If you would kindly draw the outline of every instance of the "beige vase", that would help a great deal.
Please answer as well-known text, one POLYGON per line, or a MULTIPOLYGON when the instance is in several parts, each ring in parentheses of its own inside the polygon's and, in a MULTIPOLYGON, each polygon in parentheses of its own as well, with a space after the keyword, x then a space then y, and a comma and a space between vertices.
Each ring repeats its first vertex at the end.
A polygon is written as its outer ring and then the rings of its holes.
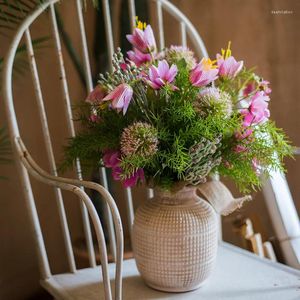
POLYGON ((195 187, 185 187, 175 192, 169 192, 161 190, 156 190, 154 199, 147 201, 147 203, 139 208, 136 213, 133 227, 132 238, 133 249, 137 267, 146 284, 153 288, 164 291, 173 292, 180 292, 189 291, 198 288, 212 273, 216 258, 218 241, 218 222, 216 213, 212 207, 208 202, 197 196, 195 187))

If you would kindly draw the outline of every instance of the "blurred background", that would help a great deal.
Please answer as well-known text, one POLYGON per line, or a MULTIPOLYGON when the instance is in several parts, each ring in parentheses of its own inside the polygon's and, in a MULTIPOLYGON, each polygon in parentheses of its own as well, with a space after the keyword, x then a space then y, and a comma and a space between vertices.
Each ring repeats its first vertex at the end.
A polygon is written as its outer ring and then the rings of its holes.
MULTIPOLYGON (((294 145, 300 146, 299 125, 299 115, 300 111, 299 56, 300 0, 171 0, 175 5, 187 16, 199 32, 211 56, 217 53, 231 41, 233 54, 237 60, 244 60, 247 67, 256 66, 256 72, 271 82, 272 93, 270 105, 272 119, 287 132, 294 145), (275 13, 278 11, 288 11, 288 13, 275 13)), ((11 164, 1 165, 0 175, 8 178, 0 181, 0 300, 42 299, 49 299, 39 285, 38 265, 24 201, 15 166, 11 164)), ((63 148, 67 140, 67 127, 64 116, 57 61, 51 36, 49 16, 45 14, 34 23, 31 31, 33 38, 37 39, 36 49, 38 68, 44 95, 56 161, 61 162, 63 155, 63 148)), ((43 168, 49 169, 46 156, 31 77, 24 64, 16 73, 14 80, 14 89, 15 103, 20 127, 24 142, 34 158, 43 168)), ((76 14, 75 1, 62 1, 57 7, 60 18, 60 31, 63 41, 63 51, 72 103, 80 103, 86 96, 81 64, 78 23, 74 21, 76 14)), ((66 270, 67 265, 53 190, 32 180, 33 188, 50 261, 54 273, 66 270)), ((223 240, 244 247, 237 225, 242 218, 250 218, 256 232, 261 233, 263 240, 272 240, 277 255, 280 261, 280 254, 276 247, 276 241, 268 213, 261 192, 251 194, 254 200, 235 213, 223 219, 223 240)), ((93 7, 92 2, 87 0, 84 15, 93 74, 96 82, 98 72, 107 70, 107 57, 101 9, 97 10, 93 7)), ((83 229, 80 220, 81 216, 77 199, 68 194, 63 194, 73 243, 75 248, 77 263, 84 267, 87 263, 83 241, 83 229)), ((127 0, 110 0, 115 45, 128 49, 124 34, 130 31, 128 16, 127 0)), ((286 160, 287 178, 296 207, 300 212, 299 189, 300 159, 296 156, 295 160, 286 160)), ((180 43, 179 28, 169 16, 165 14, 164 21, 166 46, 180 43)), ((141 20, 149 21, 157 29, 151 1, 143 0, 136 0, 138 14, 141 20)), ((124 221, 126 241, 129 245, 129 232, 126 222, 126 206, 124 198, 124 192, 119 185, 114 183, 112 189, 124 221)), ((5 31, 2 26, 1 31, 5 33, 0 35, 0 57, 4 56, 11 40, 12 31, 5 31)), ((133 190, 136 207, 146 198, 144 188, 140 187, 133 190)), ((2 96, 0 96, 0 127, 4 126, 6 122, 2 96)), ((236 197, 238 193, 232 183, 225 181, 236 197)), ((94 174, 86 178, 98 179, 94 174)), ((130 247, 128 246, 126 255, 130 256, 130 247)), ((75 176, 71 171, 64 176, 75 176)), ((0 68, 4 62, 0 59, 0 68)), ((101 215, 101 205, 98 211, 101 215)))

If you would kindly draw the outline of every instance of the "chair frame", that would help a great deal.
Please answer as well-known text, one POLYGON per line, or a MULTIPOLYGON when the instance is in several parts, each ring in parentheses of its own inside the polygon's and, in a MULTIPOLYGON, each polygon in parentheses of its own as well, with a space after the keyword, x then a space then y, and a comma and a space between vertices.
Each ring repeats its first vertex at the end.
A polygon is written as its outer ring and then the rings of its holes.
MULTIPOLYGON (((70 272, 76 273, 76 268, 73 250, 64 207, 61 190, 69 191, 77 195, 80 200, 84 229, 91 268, 96 268, 96 262, 89 219, 89 215, 95 230, 99 249, 105 298, 109 300, 113 299, 108 272, 107 252, 103 230, 97 213, 92 202, 83 188, 93 189, 101 194, 105 203, 111 254, 116 263, 114 299, 122 300, 122 266, 124 242, 122 225, 119 213, 114 200, 108 191, 106 172, 105 168, 100 168, 100 184, 82 180, 80 161, 76 161, 77 179, 70 179, 59 177, 57 173, 44 103, 42 91, 29 28, 34 21, 45 11, 49 9, 56 51, 60 69, 61 87, 64 101, 65 113, 68 123, 68 131, 70 136, 75 136, 70 99, 59 34, 58 31, 54 6, 59 0, 46 0, 35 9, 21 24, 12 41, 5 59, 4 67, 3 86, 4 100, 8 121, 8 125, 17 167, 30 220, 39 262, 42 284, 48 283, 52 276, 37 212, 29 178, 29 174, 39 181, 54 187, 55 195, 59 213, 70 272), (23 36, 25 36, 29 61, 36 97, 50 168, 50 173, 42 170, 32 158, 26 148, 20 136, 13 100, 12 85, 13 64, 17 48, 23 36)), ((165 47, 163 21, 163 9, 180 23, 180 30, 181 42, 183 46, 187 46, 187 37, 188 35, 199 57, 208 57, 206 49, 202 40, 197 31, 188 19, 172 4, 166 0, 153 0, 156 4, 156 10, 158 23, 159 43, 160 51, 165 47)), ((88 93, 93 89, 93 85, 85 31, 81 0, 76 0, 78 19, 80 30, 82 52, 88 93)), ((102 0, 106 37, 108 44, 108 53, 111 58, 114 50, 110 12, 108 0, 102 0)), ((131 191, 128 187, 125 192, 129 225, 131 229, 134 216, 131 191)), ((128 0, 131 28, 134 29, 135 15, 135 7, 134 0, 128 0)), ((269 195, 275 190, 266 188, 265 192, 266 198, 270 199, 269 195)), ((153 197, 153 191, 149 188, 148 196, 153 197)), ((274 204, 278 202, 276 197, 269 201, 274 204)), ((283 178, 282 184, 288 186, 284 178, 283 178)), ((300 227, 296 234, 300 236, 300 227)))
MULTIPOLYGON (((5 59, 3 82, 3 89, 9 129, 14 154, 30 220, 38 258, 42 285, 47 285, 52 276, 33 194, 29 178, 29 174, 39 181, 54 187, 55 193, 68 261, 70 272, 76 273, 76 268, 73 250, 64 207, 61 190, 69 191, 77 195, 80 201, 90 265, 92 269, 96 267, 96 263, 88 214, 90 215, 96 234, 99 249, 105 299, 112 299, 112 295, 108 271, 107 252, 103 230, 99 218, 92 202, 83 188, 93 189, 100 193, 107 205, 106 209, 108 220, 109 235, 112 255, 116 262, 115 281, 115 299, 122 299, 122 266, 124 242, 122 225, 119 213, 114 200, 108 191, 106 173, 104 168, 100 169, 101 185, 91 182, 82 180, 81 169, 79 159, 76 164, 78 179, 68 179, 57 176, 56 168, 41 86, 29 28, 34 21, 45 11, 49 8, 57 56, 60 68, 60 76, 65 108, 65 112, 68 122, 68 128, 70 136, 75 136, 69 93, 54 6, 60 0, 47 0, 42 3, 22 22, 11 43, 5 59), (23 36, 25 36, 29 63, 31 71, 42 128, 51 174, 41 169, 29 154, 20 136, 13 100, 12 85, 13 64, 17 48, 23 36)), ((165 0, 155 0, 158 18, 160 49, 164 49, 163 18, 163 8, 180 22, 180 27, 182 44, 186 46, 188 33, 197 51, 203 56, 208 56, 203 42, 196 30, 187 18, 173 5, 165 0)), ((81 0, 76 0, 77 11, 81 38, 83 59, 88 93, 93 87, 84 23, 81 0)), ((112 31, 108 0, 102 0, 104 15, 105 27, 109 56, 112 57, 114 50, 112 31)), ((131 190, 125 189, 128 209, 128 218, 131 227, 133 221, 133 210, 131 190)), ((134 0, 128 0, 132 30, 134 28, 135 12, 134 0)), ((153 191, 149 190, 149 198, 153 191)))

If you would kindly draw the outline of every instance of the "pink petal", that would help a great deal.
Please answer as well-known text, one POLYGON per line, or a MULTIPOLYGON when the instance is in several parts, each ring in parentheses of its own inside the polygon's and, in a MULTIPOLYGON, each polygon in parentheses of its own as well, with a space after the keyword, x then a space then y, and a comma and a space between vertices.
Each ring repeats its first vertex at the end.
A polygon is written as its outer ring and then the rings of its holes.
POLYGON ((122 181, 123 185, 125 188, 130 187, 132 187, 136 185, 139 179, 142 181, 144 181, 144 173, 143 169, 138 169, 132 176, 122 181))
POLYGON ((242 70, 244 62, 243 64, 243 61, 241 61, 237 63, 236 68, 234 75, 235 76, 242 70))
POLYGON ((128 35, 126 36, 128 41, 136 48, 142 52, 147 52, 147 45, 144 38, 144 33, 141 29, 137 28, 135 28, 133 33, 132 35, 128 35))
POLYGON ((250 114, 248 114, 244 117, 243 126, 247 127, 251 125, 254 118, 253 118, 252 114, 248 113, 250 114))
POLYGON ((94 89, 88 96, 86 99, 86 102, 93 104, 96 102, 101 102, 103 99, 105 95, 105 91, 104 90, 101 86, 97 85, 94 89))
POLYGON ((161 78, 158 78, 154 80, 154 83, 159 86, 160 86, 160 87, 165 85, 165 81, 161 78))
POLYGON ((245 146, 241 145, 236 145, 233 150, 236 154, 237 153, 245 152, 247 149, 245 146))
POLYGON ((206 71, 202 70, 199 70, 199 66, 196 70, 195 68, 190 75, 190 80, 194 86, 195 86, 199 87, 204 86, 210 83, 216 79, 217 79, 217 75, 219 71, 217 69, 213 69, 206 71))
POLYGON ((219 67, 223 64, 224 60, 222 55, 218 54, 216 55, 217 63, 218 67, 219 67))
POLYGON ((163 61, 159 61, 158 66, 158 71, 159 77, 164 78, 162 79, 166 79, 168 71, 169 71, 169 66, 166 60, 161 60, 163 61))
POLYGON ((133 95, 133 90, 131 89, 129 90, 128 90, 124 96, 123 114, 124 115, 126 114, 127 110, 133 95))
POLYGON ((167 79, 170 84, 175 78, 175 75, 176 77, 178 71, 177 66, 173 64, 170 69, 167 75, 167 79))
POLYGON ((118 167, 113 167, 112 170, 112 175, 113 179, 117 181, 120 180, 121 180, 122 169, 121 168, 117 166, 118 167))
POLYGON ((112 91, 104 98, 103 97, 103 101, 106 101, 110 100, 120 97, 120 96, 123 92, 124 88, 124 85, 122 84, 118 86, 112 91))
POLYGON ((136 49, 135 48, 133 52, 132 50, 127 52, 128 57, 130 61, 134 62, 138 67, 142 65, 143 63, 151 61, 152 59, 150 54, 147 54, 143 53, 136 49))
POLYGON ((152 82, 157 78, 159 77, 159 73, 157 68, 155 66, 151 66, 149 70, 149 78, 152 82))
POLYGON ((111 150, 106 150, 105 152, 104 150, 103 161, 105 166, 109 168, 112 168, 118 166, 120 162, 120 153, 119 151, 111 150))
POLYGON ((137 182, 138 178, 138 177, 139 176, 135 175, 122 181, 123 187, 126 188, 135 186, 137 182))
POLYGON ((152 51, 156 51, 156 43, 153 31, 150 25, 147 25, 144 31, 144 35, 145 41, 151 49, 152 51))
POLYGON ((191 72, 190 75, 190 80, 192 84, 193 84, 199 81, 201 77, 202 73, 203 72, 199 69, 200 68, 196 66, 191 72))
POLYGON ((152 88, 156 90, 161 88, 161 86, 156 84, 156 83, 151 81, 147 81, 147 82, 152 88))
POLYGON ((145 177, 144 174, 144 170, 140 168, 140 169, 137 170, 137 174, 138 174, 140 180, 143 181, 144 181, 145 177))
POLYGON ((218 59, 217 63, 219 67, 219 75, 221 76, 225 76, 229 78, 232 78, 236 76, 241 70, 243 66, 243 61, 237 62, 233 56, 231 56, 225 59, 225 60, 219 56, 217 54, 217 59, 218 59))

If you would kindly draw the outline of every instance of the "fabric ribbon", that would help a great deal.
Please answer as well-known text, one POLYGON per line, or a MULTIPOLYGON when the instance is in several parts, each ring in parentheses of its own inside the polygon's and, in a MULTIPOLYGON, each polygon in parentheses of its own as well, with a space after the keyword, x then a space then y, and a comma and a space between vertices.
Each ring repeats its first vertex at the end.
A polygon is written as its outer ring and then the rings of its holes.
POLYGON ((229 190, 221 181, 217 180, 213 180, 202 184, 197 187, 197 194, 209 202, 218 214, 225 216, 231 213, 237 209, 242 207, 244 202, 252 200, 252 196, 248 195, 238 198, 234 198, 232 194, 229 190))

